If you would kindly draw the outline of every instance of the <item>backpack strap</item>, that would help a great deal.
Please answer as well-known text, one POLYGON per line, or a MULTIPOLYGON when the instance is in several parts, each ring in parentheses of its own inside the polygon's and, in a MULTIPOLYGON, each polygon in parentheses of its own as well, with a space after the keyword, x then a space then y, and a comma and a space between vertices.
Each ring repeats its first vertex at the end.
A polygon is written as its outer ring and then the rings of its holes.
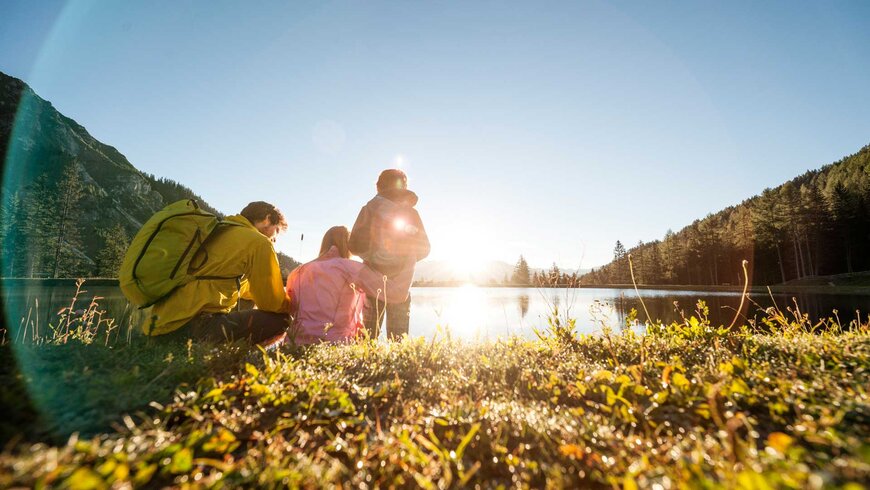
POLYGON ((202 242, 192 258, 189 266, 189 270, 197 270, 203 267, 208 260, 208 253, 205 245, 219 233, 219 228, 222 226, 244 226, 240 224, 225 220, 220 220, 217 225, 202 242), (203 258, 199 264, 194 265, 194 262, 198 256, 202 256, 203 258))

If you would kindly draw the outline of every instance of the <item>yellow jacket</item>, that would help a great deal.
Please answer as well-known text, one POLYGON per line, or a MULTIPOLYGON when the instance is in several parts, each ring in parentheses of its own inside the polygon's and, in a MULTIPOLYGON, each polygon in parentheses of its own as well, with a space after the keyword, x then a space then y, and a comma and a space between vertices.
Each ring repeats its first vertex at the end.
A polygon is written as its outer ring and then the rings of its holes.
POLYGON ((271 241, 257 230, 247 219, 239 214, 225 219, 243 225, 222 227, 204 246, 208 259, 202 267, 190 273, 196 276, 210 276, 229 277, 229 279, 207 279, 195 280, 178 288, 167 297, 154 305, 151 318, 142 326, 146 335, 160 335, 169 333, 180 328, 200 313, 229 313, 238 303, 240 291, 242 298, 253 300, 259 309, 272 312, 289 312, 289 298, 285 292, 277 257, 271 241), (242 276, 239 289, 236 282, 237 276, 242 276))

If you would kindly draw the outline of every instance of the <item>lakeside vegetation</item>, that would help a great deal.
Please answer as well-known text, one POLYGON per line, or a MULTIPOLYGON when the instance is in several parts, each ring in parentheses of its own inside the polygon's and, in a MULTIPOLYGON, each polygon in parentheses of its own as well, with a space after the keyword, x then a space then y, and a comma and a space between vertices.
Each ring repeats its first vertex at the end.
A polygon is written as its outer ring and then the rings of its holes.
POLYGON ((596 336, 576 335, 574 321, 555 311, 537 340, 510 339, 473 345, 450 338, 449 329, 433 339, 416 338, 394 343, 361 342, 262 352, 239 345, 182 344, 169 346, 151 342, 99 315, 98 304, 80 312, 64 311, 40 339, 4 336, 0 396, 13 415, 1 421, 3 441, 14 441, 0 457, 0 486, 66 485, 75 488, 181 485, 225 487, 301 485, 461 487, 523 486, 709 488, 859 488, 870 480, 870 404, 867 391, 870 362, 870 320, 841 325, 835 317, 815 322, 798 311, 772 311, 760 324, 729 328, 710 324, 706 305, 699 303, 694 314, 679 322, 640 327, 632 314, 625 327, 596 336))

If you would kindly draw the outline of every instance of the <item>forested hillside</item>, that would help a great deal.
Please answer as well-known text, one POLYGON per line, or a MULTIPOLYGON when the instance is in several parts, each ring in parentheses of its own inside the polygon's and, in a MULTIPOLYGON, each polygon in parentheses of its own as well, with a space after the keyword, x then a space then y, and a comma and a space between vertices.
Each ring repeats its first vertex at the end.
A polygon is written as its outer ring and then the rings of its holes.
POLYGON ((628 257, 630 253, 637 281, 643 284, 686 284, 705 285, 742 283, 741 261, 748 258, 752 284, 775 284, 815 276, 870 270, 870 145, 837 162, 806 173, 776 188, 763 190, 762 194, 696 221, 675 233, 669 230, 661 240, 638 244, 628 249, 617 241, 612 262, 581 277, 580 284, 622 284, 631 282, 628 257))
MULTIPOLYGON (((138 171, 118 150, 93 138, 84 127, 58 112, 51 104, 37 95, 23 81, 0 73, 0 155, 5 156, 0 214, 0 241, 2 245, 1 277, 114 277, 130 239, 153 213, 171 202, 192 198, 209 211, 220 214, 185 185, 138 171)), ((288 266, 294 263, 289 257, 281 257, 288 266)))

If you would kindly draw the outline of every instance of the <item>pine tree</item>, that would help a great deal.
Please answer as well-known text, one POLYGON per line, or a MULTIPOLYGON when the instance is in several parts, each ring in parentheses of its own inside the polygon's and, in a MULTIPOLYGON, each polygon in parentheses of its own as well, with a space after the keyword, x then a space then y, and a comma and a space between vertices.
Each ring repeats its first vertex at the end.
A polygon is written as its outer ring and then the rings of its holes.
POLYGON ((825 203, 824 199, 818 186, 813 184, 801 185, 800 193, 802 220, 804 224, 803 240, 805 244, 806 263, 807 267, 806 274, 812 276, 818 276, 822 261, 820 243, 832 230, 830 226, 832 220, 825 203))
POLYGON ((663 282, 662 277, 661 265, 660 242, 657 240, 647 244, 647 250, 645 254, 645 279, 648 284, 660 284, 663 282))
POLYGON ((756 234, 757 244, 775 251, 782 283, 786 281, 786 277, 781 244, 783 240, 784 228, 785 226, 782 205, 779 201, 775 192, 770 189, 765 189, 762 194, 755 202, 752 208, 752 223, 756 234))
POLYGON ((614 261, 618 261, 625 257, 626 251, 624 246, 619 239, 617 241, 614 250, 614 261))
POLYGON ((56 234, 51 244, 54 248, 53 271, 53 277, 82 275, 82 244, 79 226, 79 219, 81 215, 79 204, 84 194, 84 185, 79 174, 77 164, 73 163, 65 167, 57 187, 57 208, 54 214, 56 220, 51 228, 56 229, 56 234))
POLYGON ((857 214, 857 207, 852 197, 847 191, 844 185, 838 182, 833 188, 828 200, 829 208, 833 217, 835 225, 839 232, 845 251, 845 266, 846 272, 853 273, 853 254, 855 238, 853 227, 857 214))
POLYGON ((521 255, 514 269, 513 273, 511 277, 511 283, 517 285, 521 285, 525 286, 530 284, 530 270, 528 264, 522 255, 521 255))
POLYGON ((104 246, 97 256, 97 274, 102 277, 117 277, 120 267, 129 244, 129 239, 124 229, 120 224, 116 225, 108 229, 103 230, 99 233, 104 242, 104 246))
POLYGON ((561 279, 561 272, 555 262, 554 262, 549 270, 547 274, 547 283, 553 286, 559 286, 561 279))
POLYGON ((639 283, 647 283, 649 282, 648 278, 645 245, 643 241, 639 239, 638 243, 633 250, 631 254, 631 259, 634 270, 635 280, 639 283))
POLYGON ((629 282, 628 278, 629 272, 626 256, 626 249, 619 239, 617 241, 614 250, 614 277, 611 278, 611 282, 616 283, 625 283, 629 282))
POLYGON ((677 251, 676 247, 677 241, 672 230, 668 229, 661 244, 661 273, 662 281, 667 284, 672 284, 676 283, 677 277, 676 273, 677 267, 677 251))
POLYGON ((55 213, 57 200, 55 191, 50 184, 48 174, 44 173, 37 177, 32 184, 28 186, 23 194, 21 211, 19 215, 18 222, 22 224, 21 243, 16 245, 16 252, 21 257, 17 265, 19 275, 27 277, 43 277, 51 275, 52 261, 55 251, 53 244, 56 237, 55 229, 56 221, 55 213))
POLYGON ((20 193, 16 193, 4 202, 0 214, 0 241, 3 245, 2 250, 2 269, 0 269, 0 275, 11 277, 23 274, 22 265, 24 264, 26 251, 25 218, 20 193))

